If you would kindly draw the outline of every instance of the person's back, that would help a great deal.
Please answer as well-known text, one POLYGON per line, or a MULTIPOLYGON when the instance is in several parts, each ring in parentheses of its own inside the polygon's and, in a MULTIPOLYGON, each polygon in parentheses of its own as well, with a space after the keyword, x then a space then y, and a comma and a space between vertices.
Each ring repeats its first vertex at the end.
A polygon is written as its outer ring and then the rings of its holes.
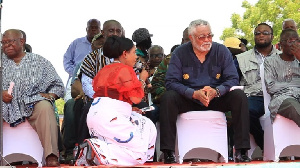
MULTIPOLYGON (((93 79, 100 69, 101 70, 106 65, 110 63, 110 60, 102 53, 103 51, 102 47, 97 51, 98 55, 97 57, 99 60, 91 58, 95 54, 90 54, 86 56, 83 64, 86 64, 80 67, 80 71, 81 75, 80 81, 81 82, 77 81, 78 83, 82 82, 82 89, 85 95, 85 99, 84 106, 81 111, 81 115, 79 123, 78 135, 79 135, 78 139, 78 143, 81 143, 86 139, 90 137, 86 122, 86 117, 90 107, 93 100, 94 90, 92 86, 92 83, 93 79), (95 61, 95 64, 91 64, 88 62, 92 61, 91 62, 95 61), (89 72, 87 71, 91 72, 93 73, 87 73, 89 72)), ((108 20, 104 22, 103 27, 102 35, 103 37, 103 41, 106 41, 107 38, 113 35, 119 36, 119 37, 123 36, 123 29, 121 23, 120 23, 116 20, 108 20)))
POLYGON ((84 158, 82 154, 78 160, 77 164, 82 165, 95 165, 94 160, 94 156, 106 156, 104 157, 95 157, 99 164, 111 165, 131 166, 146 163, 144 162, 153 160, 154 146, 156 138, 156 129, 153 123, 148 119, 140 114, 133 112, 132 103, 140 103, 144 94, 144 82, 149 75, 144 69, 138 79, 133 69, 137 56, 135 53, 136 48, 131 40, 123 37, 111 36, 106 41, 103 47, 103 54, 110 58, 114 59, 113 63, 102 68, 95 77, 93 81, 93 87, 95 91, 94 99, 92 105, 89 110, 86 121, 90 131, 92 138, 85 140, 86 150, 82 149, 81 153, 86 151, 89 157, 84 158))
MULTIPOLYGON (((127 102, 131 102, 128 98, 126 94, 122 93, 124 92, 126 93, 128 89, 136 87, 132 81, 132 76, 136 76, 135 75, 134 71, 131 71, 130 70, 131 67, 121 64, 117 64, 113 63, 104 67, 97 75, 94 80, 93 84, 98 87, 94 87, 95 93, 94 97, 108 97, 119 100, 127 102), (126 89, 125 90, 124 85, 126 85, 126 89), (126 79, 128 80, 123 80, 126 79), (125 83, 123 82, 126 81, 125 83)), ((143 94, 138 94, 135 96, 143 96, 143 94)))

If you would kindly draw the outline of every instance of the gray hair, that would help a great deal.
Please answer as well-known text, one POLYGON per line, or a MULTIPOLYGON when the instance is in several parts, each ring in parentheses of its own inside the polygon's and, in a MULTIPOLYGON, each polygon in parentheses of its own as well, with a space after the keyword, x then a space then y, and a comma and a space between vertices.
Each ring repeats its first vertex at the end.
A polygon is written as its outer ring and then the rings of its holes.
POLYGON ((164 51, 163 47, 162 47, 159 45, 152 45, 148 50, 148 55, 150 55, 151 50, 154 48, 159 48, 162 52, 164 55, 164 51))
POLYGON ((297 29, 297 22, 296 24, 295 20, 289 18, 284 20, 283 19, 282 26, 282 30, 285 23, 286 22, 294 22, 294 23, 297 29))
POLYGON ((201 19, 197 19, 199 20, 195 20, 190 23, 188 29, 188 34, 191 35, 194 31, 196 27, 202 25, 209 26, 210 30, 211 28, 209 22, 201 19))

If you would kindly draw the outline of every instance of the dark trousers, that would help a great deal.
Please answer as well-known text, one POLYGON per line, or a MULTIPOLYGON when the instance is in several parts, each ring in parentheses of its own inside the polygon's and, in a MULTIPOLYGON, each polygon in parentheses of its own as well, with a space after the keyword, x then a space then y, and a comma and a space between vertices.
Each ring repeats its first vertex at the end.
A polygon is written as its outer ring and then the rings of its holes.
POLYGON ((264 100, 262 96, 251 96, 249 97, 248 98, 249 111, 250 121, 250 132, 253 136, 257 145, 263 150, 264 148, 264 132, 261 125, 259 118, 264 115, 265 111, 264 110, 264 100))
POLYGON ((83 100, 81 99, 74 101, 74 99, 69 99, 66 103, 64 107, 64 120, 62 133, 63 137, 63 142, 65 149, 65 153, 72 153, 75 146, 75 142, 76 144, 78 140, 78 136, 79 120, 83 104, 83 100))
MULTIPOLYGON (((242 90, 236 89, 218 98, 214 98, 210 103, 208 107, 206 107, 195 102, 182 96, 174 91, 168 91, 162 96, 160 106, 160 128, 161 134, 160 143, 161 151, 165 150, 165 149, 174 151, 175 147, 176 131, 176 122, 178 114, 183 113, 190 111, 196 111, 213 110, 225 112, 231 111, 232 117, 232 124, 234 132, 234 137, 235 149, 250 149, 249 128, 249 115, 247 98, 245 94, 242 90)), ((205 135, 202 136, 205 138, 205 135)))
POLYGON ((93 99, 89 99, 91 100, 88 100, 86 104, 85 104, 81 110, 82 111, 79 122, 78 135, 78 143, 80 144, 86 139, 90 138, 89 130, 87 124, 86 120, 87 116, 88 113, 90 108, 93 101, 93 99))
POLYGON ((74 99, 70 99, 65 103, 64 108, 64 116, 62 132, 63 140, 63 144, 65 148, 65 153, 71 153, 75 145, 76 140, 75 129, 74 130, 75 125, 74 118, 74 114, 73 107, 75 102, 74 99))

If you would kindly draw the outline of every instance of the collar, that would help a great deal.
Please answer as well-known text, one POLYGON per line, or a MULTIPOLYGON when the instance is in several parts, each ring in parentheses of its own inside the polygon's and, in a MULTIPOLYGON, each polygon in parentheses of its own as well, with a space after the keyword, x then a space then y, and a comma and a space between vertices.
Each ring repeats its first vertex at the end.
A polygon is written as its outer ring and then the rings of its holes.
POLYGON ((136 54, 137 56, 141 56, 142 58, 146 58, 146 55, 142 52, 143 51, 137 48, 136 50, 136 54))

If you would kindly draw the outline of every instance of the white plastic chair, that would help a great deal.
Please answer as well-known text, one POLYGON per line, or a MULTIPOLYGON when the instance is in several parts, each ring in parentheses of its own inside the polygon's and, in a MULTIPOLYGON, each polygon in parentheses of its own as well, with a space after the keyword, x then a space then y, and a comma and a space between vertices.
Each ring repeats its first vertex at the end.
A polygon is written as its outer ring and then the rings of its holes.
MULTIPOLYGON (((250 147, 251 147, 249 151, 248 149, 248 157, 251 159, 255 158, 254 154, 257 149, 258 148, 259 148, 255 141, 253 136, 250 133, 250 147)), ((265 110, 265 114, 261 117, 260 118, 260 123, 262 127, 263 131, 264 130, 264 126, 266 121, 266 118, 270 117, 265 110)), ((260 75, 262 84, 262 88, 265 88, 264 77, 264 71, 263 67, 264 68, 263 64, 261 64, 260 69, 260 75)), ((266 95, 268 96, 264 96, 264 106, 265 109, 268 108, 268 104, 265 103, 266 101, 270 100, 270 95, 266 95)), ((260 155, 257 156, 258 158, 260 155)), ((265 149, 260 149, 263 150, 265 149)))
POLYGON ((34 163, 38 163, 38 167, 42 167, 43 152, 43 148, 36 132, 32 127, 26 119, 26 122, 20 124, 16 127, 10 127, 8 123, 4 122, 3 123, 3 155, 4 157, 9 163, 23 161, 29 161, 34 163))
POLYGON ((189 159, 196 158, 207 159, 211 160, 215 162, 228 162, 228 155, 227 132, 227 126, 225 114, 223 112, 215 111, 191 111, 178 115, 177 122, 178 154, 179 152, 179 162, 182 163, 184 159, 189 159))
POLYGON ((277 162, 279 161, 279 157, 290 156, 300 156, 300 129, 295 122, 282 116, 277 114, 273 123, 271 123, 270 114, 268 107, 271 97, 267 92, 264 80, 264 70, 262 64, 260 74, 261 72, 262 85, 264 97, 265 112, 266 114, 264 129, 264 161, 268 161, 271 160, 277 162))

